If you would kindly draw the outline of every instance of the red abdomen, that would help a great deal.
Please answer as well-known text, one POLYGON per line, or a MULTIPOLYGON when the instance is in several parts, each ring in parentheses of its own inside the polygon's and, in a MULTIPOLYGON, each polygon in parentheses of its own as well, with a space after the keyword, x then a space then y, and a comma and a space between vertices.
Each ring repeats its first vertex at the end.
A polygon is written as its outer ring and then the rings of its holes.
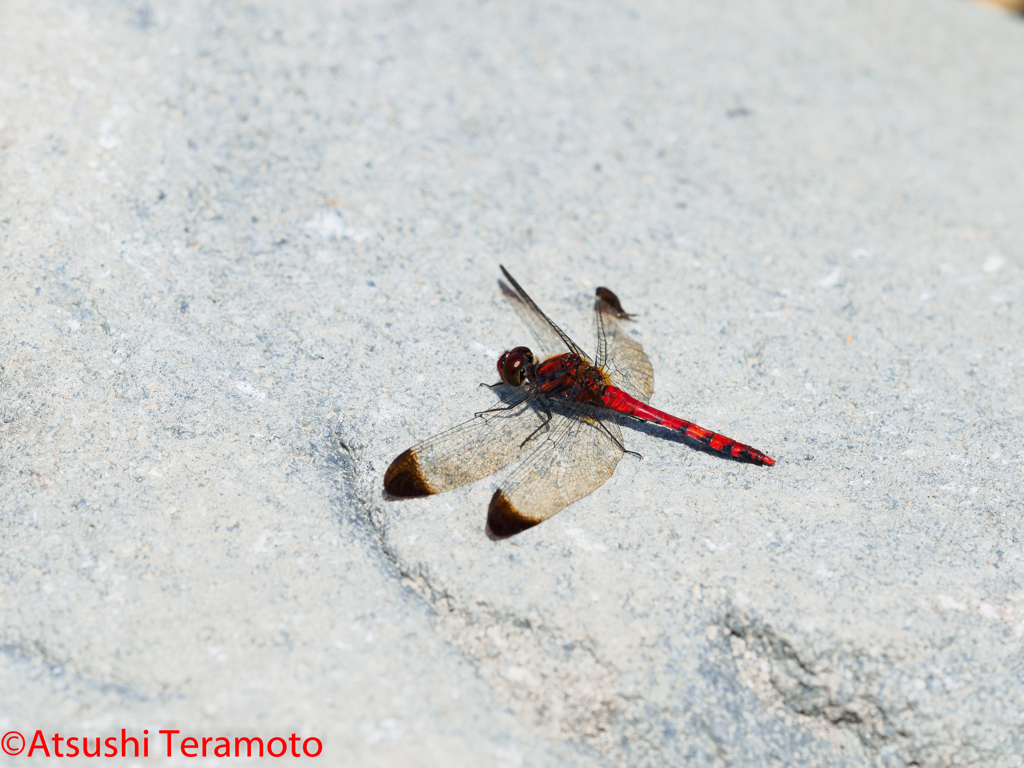
POLYGON ((761 465, 773 465, 775 461, 758 450, 727 437, 661 411, 637 400, 624 391, 613 386, 606 386, 600 396, 600 402, 611 410, 663 426, 674 431, 683 432, 686 436, 703 444, 713 451, 741 460, 761 465))

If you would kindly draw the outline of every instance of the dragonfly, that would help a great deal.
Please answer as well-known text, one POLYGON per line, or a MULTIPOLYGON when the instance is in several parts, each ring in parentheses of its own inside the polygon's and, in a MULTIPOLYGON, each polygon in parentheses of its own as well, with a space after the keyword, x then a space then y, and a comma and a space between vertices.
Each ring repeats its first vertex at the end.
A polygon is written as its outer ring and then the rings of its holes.
POLYGON ((496 363, 501 381, 488 387, 501 391, 502 403, 401 453, 384 472, 384 491, 389 499, 417 498, 444 492, 475 482, 518 462, 518 466, 496 489, 489 504, 486 530, 493 539, 509 538, 544 521, 605 484, 626 452, 619 422, 633 420, 649 422, 685 436, 697 448, 742 462, 771 467, 776 461, 755 448, 648 405, 654 389, 653 367, 641 346, 624 327, 634 316, 625 312, 618 297, 606 287, 596 288, 594 311, 597 350, 591 358, 543 312, 502 265, 502 289, 535 339, 538 353, 523 345, 503 352, 496 363))

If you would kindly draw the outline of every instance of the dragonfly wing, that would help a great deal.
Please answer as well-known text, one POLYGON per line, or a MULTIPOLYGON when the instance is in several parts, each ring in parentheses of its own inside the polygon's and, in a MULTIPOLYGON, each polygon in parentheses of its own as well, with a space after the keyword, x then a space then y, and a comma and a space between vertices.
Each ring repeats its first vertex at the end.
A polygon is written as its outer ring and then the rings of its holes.
POLYGON ((494 536, 507 537, 540 523, 601 486, 612 474, 624 451, 619 428, 616 424, 598 420, 587 406, 577 405, 566 407, 554 405, 551 412, 552 417, 547 429, 526 459, 494 493, 488 511, 488 526, 494 536))
POLYGON ((534 351, 538 360, 543 360, 556 355, 564 353, 566 349, 577 354, 582 358, 589 361, 589 357, 552 321, 545 315, 503 266, 501 271, 510 284, 499 283, 505 296, 509 299, 520 318, 534 337, 538 346, 534 351))
POLYGON ((597 289, 595 303, 595 320, 597 339, 596 363, 606 374, 613 385, 624 390, 638 400, 648 403, 653 393, 654 385, 653 368, 641 345, 627 333, 620 321, 630 321, 632 316, 624 311, 616 295, 608 289, 602 287, 597 289))
POLYGON ((385 473, 384 489, 393 498, 409 498, 425 496, 454 489, 483 478, 505 467, 536 446, 547 420, 545 410, 529 392, 523 392, 519 400, 479 414, 472 419, 408 449, 395 459, 385 473))

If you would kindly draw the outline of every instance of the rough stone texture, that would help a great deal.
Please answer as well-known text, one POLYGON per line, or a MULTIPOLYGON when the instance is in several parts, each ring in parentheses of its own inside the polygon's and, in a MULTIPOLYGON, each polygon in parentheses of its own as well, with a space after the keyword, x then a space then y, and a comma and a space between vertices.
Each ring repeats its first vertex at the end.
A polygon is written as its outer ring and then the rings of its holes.
POLYGON ((0 727, 90 735, 173 727, 199 736, 316 734, 331 765, 390 766, 1018 766, 1024 764, 1024 591, 1021 554, 1024 201, 1024 22, 963 2, 558 3, 105 3, 8 0, 0 5, 0 523, 0 727), (392 504, 381 498, 382 471, 398 452, 487 406, 498 351, 530 340, 496 288, 500 261, 548 312, 588 346, 592 289, 608 284, 632 313, 656 372, 655 405, 751 444, 779 460, 771 470, 721 461, 639 426, 623 430, 642 460, 626 457, 606 486, 538 527, 504 543, 484 536, 485 507, 497 479, 434 498, 392 504))

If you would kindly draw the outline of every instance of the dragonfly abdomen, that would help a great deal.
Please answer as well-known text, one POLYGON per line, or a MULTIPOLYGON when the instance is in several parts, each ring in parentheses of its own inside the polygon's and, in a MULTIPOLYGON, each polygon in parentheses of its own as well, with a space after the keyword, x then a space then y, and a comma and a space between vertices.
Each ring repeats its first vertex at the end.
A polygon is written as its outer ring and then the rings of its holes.
POLYGON ((632 416, 638 419, 656 424, 684 434, 688 437, 701 443, 714 452, 760 465, 773 465, 775 461, 758 450, 700 426, 654 408, 636 399, 624 391, 613 386, 607 386, 601 397, 603 405, 614 411, 632 416))

